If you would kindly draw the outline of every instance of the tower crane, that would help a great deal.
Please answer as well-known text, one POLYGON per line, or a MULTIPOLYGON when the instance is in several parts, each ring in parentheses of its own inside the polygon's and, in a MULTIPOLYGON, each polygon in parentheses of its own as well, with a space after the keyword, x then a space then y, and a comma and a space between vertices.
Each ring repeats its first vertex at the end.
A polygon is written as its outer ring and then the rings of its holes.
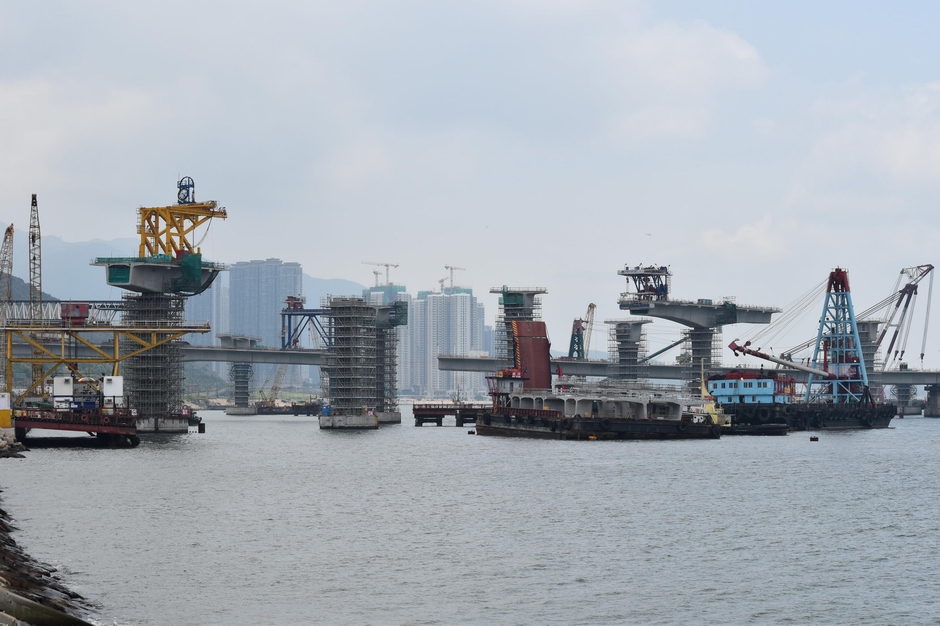
MULTIPOLYGON (((41 233, 37 198, 37 194, 32 194, 29 233, 29 283, 30 319, 33 325, 38 325, 42 318, 42 287, 41 264, 41 233)), ((44 382, 45 374, 43 365, 35 362, 32 366, 32 380, 40 395, 44 395, 44 382)), ((34 356, 41 356, 41 351, 34 347, 32 351, 34 356)))
MULTIPOLYGON (((12 224, 5 231, 0 254, 0 297, 3 301, 0 305, 0 325, 6 325, 7 310, 12 297, 13 238, 14 234, 14 228, 12 224)), ((7 371, 6 356, 6 332, 0 332, 0 392, 9 392, 12 388, 12 381, 7 381, 6 376, 7 371)))
POLYGON ((389 273, 390 268, 398 268, 399 264, 388 263, 378 262, 365 262, 365 261, 361 263, 363 264, 386 267, 386 284, 390 284, 389 273))
POLYGON ((447 280, 449 278, 445 276, 445 277, 438 280, 440 286, 440 290, 442 294, 444 291, 444 284, 447 280))
POLYGON ((449 270, 450 287, 453 288, 454 286, 454 271, 456 270, 461 271, 465 271, 465 268, 448 265, 445 265, 445 269, 449 270))
POLYGON ((573 323, 568 357, 581 360, 589 357, 589 352, 591 336, 593 328, 596 304, 590 303, 584 318, 576 318, 573 323))
POLYGON ((42 318, 42 289, 41 266, 41 233, 37 198, 36 194, 32 194, 29 233, 29 283, 30 318, 34 323, 42 318))
POLYGON ((13 248, 14 228, 12 224, 5 230, 2 245, 0 248, 0 296, 6 304, 12 299, 12 279, 13 257, 13 248))
POLYGON ((375 287, 379 287, 379 279, 382 273, 378 270, 373 270, 373 273, 375 277, 375 287))

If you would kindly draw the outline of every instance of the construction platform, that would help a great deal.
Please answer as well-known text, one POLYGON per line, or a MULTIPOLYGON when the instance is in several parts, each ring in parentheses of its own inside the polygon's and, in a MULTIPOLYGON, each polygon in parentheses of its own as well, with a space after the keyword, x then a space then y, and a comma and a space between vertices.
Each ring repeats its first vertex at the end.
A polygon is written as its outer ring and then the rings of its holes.
POLYGON ((37 429, 80 432, 84 432, 97 435, 99 439, 107 440, 110 444, 120 447, 136 447, 140 441, 137 435, 137 419, 131 410, 123 409, 115 409, 104 411, 94 410, 90 411, 35 408, 19 408, 13 410, 13 424, 17 440, 23 441, 30 429, 37 429))
POLYGON ((478 404, 464 403, 460 404, 448 403, 413 404, 413 411, 416 427, 420 427, 427 423, 433 423, 439 427, 443 426, 444 417, 455 416, 455 426, 462 427, 467 423, 475 423, 478 416, 492 408, 490 404, 478 404))

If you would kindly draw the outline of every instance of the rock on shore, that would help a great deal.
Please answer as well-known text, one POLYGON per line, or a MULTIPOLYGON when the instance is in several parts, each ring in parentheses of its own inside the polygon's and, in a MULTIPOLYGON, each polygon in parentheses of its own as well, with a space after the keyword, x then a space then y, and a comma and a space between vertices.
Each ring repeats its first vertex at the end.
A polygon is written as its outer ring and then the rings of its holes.
POLYGON ((0 458, 26 458, 20 453, 29 450, 21 443, 17 442, 12 434, 8 433, 0 436, 0 458))

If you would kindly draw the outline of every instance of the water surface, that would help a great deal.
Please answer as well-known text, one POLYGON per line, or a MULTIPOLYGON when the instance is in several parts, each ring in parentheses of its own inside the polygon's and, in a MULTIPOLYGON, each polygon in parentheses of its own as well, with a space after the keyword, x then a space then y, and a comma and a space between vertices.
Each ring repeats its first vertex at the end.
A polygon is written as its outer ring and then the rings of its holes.
POLYGON ((403 424, 362 432, 319 431, 315 418, 270 416, 233 417, 206 412, 207 433, 148 437, 137 450, 33 450, 25 460, 0 464, 4 506, 22 528, 15 537, 36 558, 57 565, 69 586, 101 605, 99 622, 135 625, 178 624, 673 624, 677 623, 786 624, 940 624, 936 587, 940 572, 940 524, 937 513, 940 467, 940 420, 909 418, 893 421, 893 429, 819 434, 820 442, 810 443, 808 434, 682 442, 560 442, 467 436, 467 428, 415 428, 406 413, 403 424))

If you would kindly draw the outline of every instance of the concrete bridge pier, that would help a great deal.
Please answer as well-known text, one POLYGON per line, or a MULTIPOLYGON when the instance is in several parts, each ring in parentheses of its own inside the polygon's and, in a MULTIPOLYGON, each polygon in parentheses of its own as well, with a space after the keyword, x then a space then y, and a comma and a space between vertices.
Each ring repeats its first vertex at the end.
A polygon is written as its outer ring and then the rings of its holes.
POLYGON ((927 385, 925 388, 927 394, 926 403, 924 410, 924 416, 937 418, 940 417, 940 385, 927 385))
POLYGON ((627 321, 615 320, 607 320, 606 323, 613 326, 614 339, 617 347, 617 377, 623 380, 636 380, 640 378, 639 373, 640 366, 638 362, 643 325, 653 320, 631 320, 627 321))

